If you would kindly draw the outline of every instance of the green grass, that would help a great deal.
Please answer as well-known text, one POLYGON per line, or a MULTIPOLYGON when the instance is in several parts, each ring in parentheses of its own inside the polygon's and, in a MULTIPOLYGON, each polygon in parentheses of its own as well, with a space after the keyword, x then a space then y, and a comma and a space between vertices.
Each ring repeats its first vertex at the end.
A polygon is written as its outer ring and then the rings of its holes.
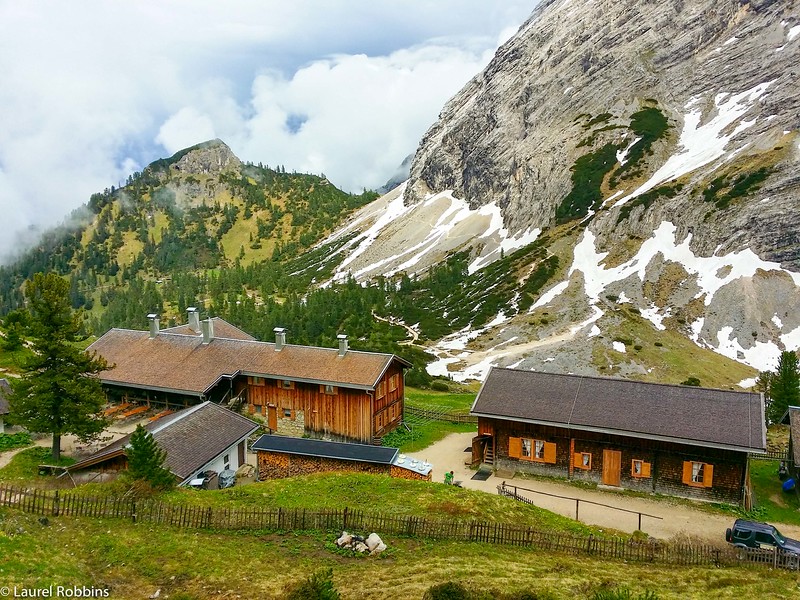
MULTIPOLYGON (((50 448, 41 447, 37 446, 20 452, 14 456, 9 464, 0 470, 0 482, 17 483, 24 483, 28 485, 45 484, 52 481, 52 477, 39 475, 38 466, 44 464, 55 465, 50 448)), ((71 458, 63 456, 57 465, 65 466, 76 462, 71 458)))
POLYGON ((30 436, 27 432, 19 432, 14 434, 0 433, 0 452, 5 452, 5 451, 17 448, 23 448, 31 445, 32 443, 30 436))
MULTIPOLYGON (((23 348, 19 350, 11 351, 0 349, 0 368, 12 373, 20 374, 22 370, 22 366, 32 355, 30 349, 23 348)), ((4 376, 4 372, 0 372, 0 377, 4 376)))
POLYGON ((423 408, 436 407, 445 407, 449 409, 453 412, 468 412, 472 405, 477 394, 472 392, 462 393, 439 392, 430 390, 406 387, 405 392, 406 404, 423 408))
POLYGON ((44 587, 51 584, 108 587, 114 599, 143 598, 161 588, 161 597, 192 599, 240 598, 246 599, 281 598, 289 587, 320 568, 332 568, 334 583, 344 599, 420 599, 431 585, 455 580, 471 590, 528 591, 558 600, 591 599, 596 591, 625 587, 637 595, 651 589, 660 599, 756 598, 768 600, 787 597, 797 586, 795 573, 747 568, 692 568, 607 561, 524 548, 385 537, 390 550, 376 558, 350 557, 333 549, 333 535, 280 535, 261 532, 233 534, 134 524, 121 520, 58 517, 44 527, 35 517, 0 507, 0 578, 4 586, 44 587))
POLYGON ((795 491, 789 493, 783 492, 777 473, 779 462, 766 460, 751 460, 750 465, 750 475, 755 497, 754 509, 749 516, 762 521, 800 525, 800 499, 795 491))

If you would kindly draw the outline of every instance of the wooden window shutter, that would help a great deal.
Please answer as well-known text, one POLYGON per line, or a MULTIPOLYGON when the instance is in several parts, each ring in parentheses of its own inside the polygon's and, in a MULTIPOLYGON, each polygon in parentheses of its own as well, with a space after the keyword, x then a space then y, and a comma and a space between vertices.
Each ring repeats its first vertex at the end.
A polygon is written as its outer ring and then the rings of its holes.
POLYGON ((647 478, 651 477, 651 463, 647 462, 642 462, 641 475, 641 477, 647 478))
POLYGON ((544 447, 544 462, 554 464, 556 463, 556 443, 551 443, 545 442, 544 447))
POLYGON ((704 474, 703 487, 712 487, 713 473, 713 465, 705 464, 704 469, 704 474))
POLYGON ((509 450, 508 454, 510 458, 521 458, 521 438, 511 437, 509 439, 509 450))
POLYGON ((691 485, 693 484, 692 479, 692 461, 683 461, 683 472, 682 481, 684 484, 691 485))
POLYGON ((573 464, 574 468, 580 469, 584 469, 585 468, 582 463, 582 453, 573 453, 573 464))

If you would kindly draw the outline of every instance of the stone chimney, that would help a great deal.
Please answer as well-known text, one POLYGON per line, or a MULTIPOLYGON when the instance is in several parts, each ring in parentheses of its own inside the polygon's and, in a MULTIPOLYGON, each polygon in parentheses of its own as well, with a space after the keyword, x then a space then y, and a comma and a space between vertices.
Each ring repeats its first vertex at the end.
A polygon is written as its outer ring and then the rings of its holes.
POLYGON ((281 327, 275 327, 274 330, 276 336, 275 347, 275 351, 281 351, 286 343, 286 329, 281 327))
POLYGON ((150 323, 150 331, 149 338, 154 339, 157 335, 159 331, 159 317, 156 313, 152 313, 147 315, 147 317, 150 323))
POLYGON ((338 356, 341 357, 345 356, 349 348, 348 343, 348 336, 345 334, 338 334, 337 337, 339 344, 338 356))
POLYGON ((200 323, 203 337, 203 345, 209 344, 214 338, 214 331, 213 322, 210 317, 200 323))
POLYGON ((188 324, 191 330, 197 333, 201 331, 200 324, 199 310, 195 307, 187 307, 188 319, 188 324))

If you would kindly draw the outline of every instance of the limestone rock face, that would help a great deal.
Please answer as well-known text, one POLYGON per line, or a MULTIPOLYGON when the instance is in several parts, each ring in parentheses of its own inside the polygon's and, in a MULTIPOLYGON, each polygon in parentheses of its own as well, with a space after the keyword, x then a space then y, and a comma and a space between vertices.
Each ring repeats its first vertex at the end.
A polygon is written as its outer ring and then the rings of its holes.
POLYGON ((242 164, 229 147, 218 138, 201 144, 191 149, 173 165, 174 170, 188 174, 196 174, 211 175, 238 169, 242 164))
POLYGON ((412 164, 405 203, 417 203, 430 195, 447 189, 474 208, 493 202, 502 207, 504 223, 511 233, 555 225, 557 208, 572 187, 571 179, 577 159, 609 142, 623 144, 636 138, 629 129, 631 116, 646 105, 656 107, 668 120, 669 130, 640 162, 641 177, 603 187, 605 197, 628 195, 668 163, 677 176, 663 181, 683 181, 683 190, 668 202, 655 202, 644 210, 637 208, 617 226, 621 207, 612 208, 610 202, 590 225, 604 247, 630 235, 644 236, 668 216, 678 227, 681 238, 692 232, 691 249, 707 256, 716 250, 729 251, 749 247, 765 260, 780 262, 785 268, 800 269, 800 212, 794 210, 800 182, 797 130, 800 126, 800 86, 797 79, 800 60, 800 5, 795 1, 755 0, 675 0, 638 2, 545 0, 511 40, 501 47, 489 65, 443 108, 439 119, 423 137, 412 164), (724 174, 739 175, 762 166, 771 169, 757 196, 739 200, 707 217, 713 206, 697 196, 713 179, 724 174), (706 144, 705 156, 695 156, 692 147, 706 144), (586 124, 602 114, 608 117, 590 128, 586 124))

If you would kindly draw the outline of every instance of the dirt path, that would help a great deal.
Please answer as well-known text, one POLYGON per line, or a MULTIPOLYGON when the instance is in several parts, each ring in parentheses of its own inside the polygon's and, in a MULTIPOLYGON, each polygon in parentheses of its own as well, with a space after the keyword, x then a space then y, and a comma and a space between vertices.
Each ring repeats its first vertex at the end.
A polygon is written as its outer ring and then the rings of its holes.
MULTIPOLYGON (((589 489, 584 489, 554 480, 502 478, 492 474, 486 482, 470 479, 476 473, 464 464, 471 455, 464 451, 470 445, 474 433, 455 433, 420 451, 416 451, 412 454, 434 464, 434 477, 437 482, 442 481, 445 473, 453 469, 456 481, 461 481, 463 487, 495 494, 499 485, 505 480, 507 485, 516 485, 549 494, 568 496, 570 500, 526 492, 520 492, 540 507, 571 518, 575 518, 576 498, 661 517, 661 521, 642 516, 642 530, 653 537, 667 539, 677 536, 689 535, 717 542, 723 541, 725 530, 732 525, 734 517, 716 514, 681 503, 672 503, 668 500, 660 500, 628 496, 619 492, 589 489)), ((585 523, 630 532, 638 529, 638 515, 581 502, 579 508, 579 519, 585 523)), ((800 526, 778 525, 782 532, 791 537, 800 537, 800 526)))
MULTIPOLYGON (((109 428, 102 434, 102 441, 91 446, 85 446, 72 435, 63 436, 61 442, 61 449, 63 455, 70 456, 75 456, 76 452, 85 456, 101 448, 109 443, 134 431, 138 423, 146 424, 146 419, 122 423, 112 422, 109 428)), ((18 448, 0 453, 0 468, 7 466, 16 454, 29 448, 18 448)), ((52 447, 52 436, 47 436, 34 440, 34 446, 48 447, 52 447)))

